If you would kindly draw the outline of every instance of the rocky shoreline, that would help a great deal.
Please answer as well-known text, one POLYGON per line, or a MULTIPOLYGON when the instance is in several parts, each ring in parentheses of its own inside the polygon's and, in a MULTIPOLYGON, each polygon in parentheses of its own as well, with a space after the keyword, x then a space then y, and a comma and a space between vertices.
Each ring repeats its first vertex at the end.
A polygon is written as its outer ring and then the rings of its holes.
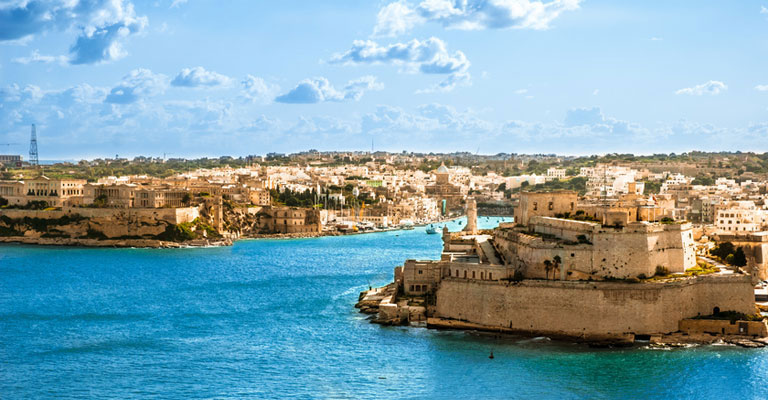
POLYGON ((236 240, 279 239, 296 239, 354 235, 394 231, 398 229, 384 231, 342 232, 317 232, 277 234, 255 234, 237 237, 233 239, 225 238, 211 240, 203 239, 181 242, 166 241, 154 239, 103 239, 81 238, 51 238, 18 236, 0 237, 0 243, 10 243, 51 246, 96 247, 151 248, 178 248, 201 247, 232 246, 236 240))
POLYGON ((350 232, 319 232, 260 234, 254 234, 239 236, 232 238, 223 238, 210 240, 204 239, 198 239, 190 241, 180 242, 166 241, 154 239, 103 239, 81 238, 54 238, 15 236, 0 237, 0 243, 13 243, 35 245, 58 246, 91 247, 113 247, 136 248, 177 248, 200 247, 231 246, 238 240, 279 239, 293 239, 327 237, 356 235, 397 231, 403 229, 389 229, 385 230, 350 232))
POLYGON ((202 247, 228 246, 233 244, 232 239, 204 240, 196 240, 184 242, 176 242, 151 239, 100 239, 78 238, 53 238, 31 237, 17 237, 0 237, 0 243, 9 243, 35 245, 50 246, 94 247, 131 248, 179 248, 202 247))

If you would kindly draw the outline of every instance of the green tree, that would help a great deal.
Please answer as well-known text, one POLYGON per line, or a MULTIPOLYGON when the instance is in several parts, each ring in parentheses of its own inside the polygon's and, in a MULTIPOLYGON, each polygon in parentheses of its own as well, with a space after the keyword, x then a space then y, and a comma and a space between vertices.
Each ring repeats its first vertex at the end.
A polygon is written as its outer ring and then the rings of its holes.
POLYGON ((734 253, 733 254, 733 259, 732 264, 739 267, 742 267, 747 265, 747 261, 746 256, 742 247, 738 247, 734 253))
POLYGON ((555 279, 555 273, 562 261, 561 257, 559 255, 555 255, 553 259, 554 263, 552 268, 553 270, 553 279, 555 279))
POLYGON ((733 254, 735 251, 734 245, 730 242, 723 242, 718 245, 710 251, 710 255, 711 254, 724 260, 726 259, 728 255, 733 254))
POLYGON ((101 194, 94 199, 93 205, 96 207, 106 207, 107 205, 108 199, 107 195, 103 194, 101 194))

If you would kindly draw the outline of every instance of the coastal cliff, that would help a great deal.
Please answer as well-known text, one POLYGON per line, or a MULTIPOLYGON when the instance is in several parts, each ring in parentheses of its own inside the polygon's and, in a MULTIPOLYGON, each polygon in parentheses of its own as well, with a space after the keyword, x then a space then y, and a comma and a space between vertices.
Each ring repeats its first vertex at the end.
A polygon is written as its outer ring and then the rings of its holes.
POLYGON ((35 211, 29 210, 1 210, 0 215, 0 242, 49 245, 107 247, 176 247, 210 245, 225 245, 233 243, 230 239, 223 236, 208 223, 204 213, 201 215, 196 208, 176 209, 140 210, 69 208, 62 210, 35 211))

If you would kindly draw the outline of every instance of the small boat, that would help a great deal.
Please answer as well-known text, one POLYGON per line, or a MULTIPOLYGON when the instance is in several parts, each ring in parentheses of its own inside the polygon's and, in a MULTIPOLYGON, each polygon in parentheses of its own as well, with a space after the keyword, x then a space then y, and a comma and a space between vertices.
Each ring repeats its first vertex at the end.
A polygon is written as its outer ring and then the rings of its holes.
POLYGON ((426 228, 426 233, 429 234, 436 234, 437 232, 437 231, 431 224, 430 226, 426 228))
POLYGON ((492 351, 491 350, 489 357, 489 359, 494 359, 494 356, 492 351))

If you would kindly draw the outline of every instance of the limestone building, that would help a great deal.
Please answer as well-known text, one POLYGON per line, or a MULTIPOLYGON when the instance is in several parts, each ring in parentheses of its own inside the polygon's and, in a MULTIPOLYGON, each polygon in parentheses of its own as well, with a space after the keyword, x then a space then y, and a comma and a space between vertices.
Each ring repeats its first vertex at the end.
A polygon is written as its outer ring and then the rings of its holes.
POLYGON ((522 225, 526 225, 531 217, 536 216, 546 216, 553 217, 558 214, 571 213, 575 213, 578 200, 578 194, 573 191, 556 191, 554 192, 539 192, 541 193, 529 192, 523 193, 520 198, 519 204, 514 213, 515 222, 522 225))
POLYGON ((451 210, 459 209, 463 203, 465 193, 460 186, 451 183, 451 175, 449 170, 443 163, 435 172, 435 183, 426 187, 425 191, 428 196, 433 198, 439 202, 445 199, 447 208, 451 210))
POLYGON ((33 201, 38 202, 43 202, 49 207, 58 207, 82 204, 83 194, 83 187, 86 183, 86 180, 74 179, 52 179, 42 175, 40 177, 22 181, 4 181, 0 182, 0 196, 8 200, 10 205, 18 205, 23 206, 33 201))

